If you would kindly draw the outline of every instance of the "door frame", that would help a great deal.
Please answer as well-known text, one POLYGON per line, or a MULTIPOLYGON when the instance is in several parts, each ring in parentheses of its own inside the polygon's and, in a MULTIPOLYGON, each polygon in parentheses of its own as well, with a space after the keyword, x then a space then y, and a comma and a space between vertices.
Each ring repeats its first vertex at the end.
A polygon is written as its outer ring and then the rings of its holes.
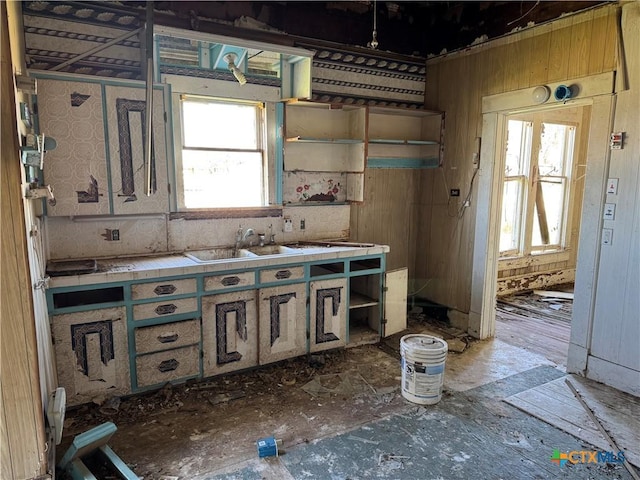
MULTIPOLYGON (((558 108, 558 103, 551 99, 541 105, 533 102, 532 94, 535 87, 483 97, 482 102, 483 121, 481 155, 478 175, 477 208, 472 266, 472 278, 468 333, 477 338, 483 339, 494 336, 496 323, 495 304, 497 285, 500 216, 502 199, 503 156, 498 147, 504 144, 505 124, 508 115, 532 109, 558 108)), ((547 85, 553 93, 560 84, 569 85, 579 92, 577 98, 567 101, 573 106, 591 106, 586 157, 587 165, 578 249, 574 318, 580 319, 579 325, 572 321, 571 341, 581 348, 580 356, 585 365, 591 339, 591 329, 600 244, 600 233, 602 225, 600 207, 603 203, 609 158, 608 139, 612 124, 614 103, 614 71, 601 74, 547 85)))

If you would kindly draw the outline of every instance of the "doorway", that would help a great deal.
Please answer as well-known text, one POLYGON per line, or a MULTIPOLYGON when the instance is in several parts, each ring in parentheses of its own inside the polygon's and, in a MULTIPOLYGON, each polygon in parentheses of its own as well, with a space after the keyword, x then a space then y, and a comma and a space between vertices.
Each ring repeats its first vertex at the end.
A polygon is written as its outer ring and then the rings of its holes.
POLYGON ((590 106, 572 106, 553 109, 532 110, 505 114, 500 155, 502 196, 498 229, 498 247, 496 300, 496 337, 506 342, 538 353, 557 364, 565 366, 569 341, 577 252, 586 160, 586 134, 590 112, 590 106))

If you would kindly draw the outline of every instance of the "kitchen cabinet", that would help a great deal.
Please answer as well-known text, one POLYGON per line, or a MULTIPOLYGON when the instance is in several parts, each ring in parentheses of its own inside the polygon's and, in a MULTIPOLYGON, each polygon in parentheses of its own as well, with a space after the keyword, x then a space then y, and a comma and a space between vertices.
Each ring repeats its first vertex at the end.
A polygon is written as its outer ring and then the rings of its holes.
POLYGON ((316 280, 310 282, 310 351, 315 352, 345 346, 347 335, 347 278, 335 278, 334 279, 316 280))
POLYGON ((133 303, 129 320, 129 327, 133 334, 134 352, 131 356, 134 369, 132 388, 135 391, 174 382, 200 377, 200 347, 201 331, 197 297, 197 282, 195 278, 186 278, 131 284, 131 296, 133 303))
POLYGON ((327 256, 326 245, 298 255, 292 254, 255 260, 256 266, 221 265, 194 266, 188 273, 181 265, 179 275, 170 276, 171 268, 161 277, 137 278, 138 272, 114 272, 109 283, 76 284, 83 278, 92 278, 92 274, 67 280, 52 278, 53 287, 47 290, 48 307, 50 312, 60 384, 68 390, 69 406, 88 402, 97 397, 117 396, 155 389, 168 382, 177 383, 255 367, 314 352, 366 343, 376 343, 380 338, 404 329, 406 325, 406 268, 398 272, 385 272, 384 249, 372 254, 368 247, 356 255, 345 255, 343 250, 327 256))
POLYGON ((113 81, 85 82, 68 79, 39 78, 37 99, 39 131, 56 140, 58 147, 47 152, 43 167, 44 182, 52 186, 56 202, 48 205, 47 214, 53 216, 104 215, 163 213, 169 212, 168 155, 164 104, 165 88, 160 86, 154 87, 153 100, 153 140, 151 178, 151 195, 147 196, 145 190, 145 86, 140 83, 121 84, 113 81))
POLYGON ((436 111, 400 109, 394 108, 370 107, 368 119, 368 135, 367 168, 433 168, 441 165, 442 155, 442 141, 444 125, 444 113, 436 111))
POLYGON ((127 332, 125 307, 114 307, 56 315, 51 318, 59 385, 65 388, 68 405, 74 405, 88 402, 97 397, 105 397, 125 395, 130 392, 129 346, 127 332))
POLYGON ((307 350, 306 333, 306 311, 307 307, 306 284, 301 282, 294 284, 262 288, 258 291, 259 303, 259 363, 262 365, 305 354, 307 350))
POLYGON ((256 296, 256 289, 250 289, 207 296, 202 298, 202 323, 203 375, 207 377, 258 365, 258 342, 256 296))
POLYGON ((366 107, 356 106, 340 106, 311 102, 294 102, 286 104, 284 123, 284 149, 285 191, 290 192, 289 198, 284 198, 285 202, 326 201, 363 201, 363 183, 366 153, 366 107), (297 184, 303 185, 305 197, 295 199, 297 184))

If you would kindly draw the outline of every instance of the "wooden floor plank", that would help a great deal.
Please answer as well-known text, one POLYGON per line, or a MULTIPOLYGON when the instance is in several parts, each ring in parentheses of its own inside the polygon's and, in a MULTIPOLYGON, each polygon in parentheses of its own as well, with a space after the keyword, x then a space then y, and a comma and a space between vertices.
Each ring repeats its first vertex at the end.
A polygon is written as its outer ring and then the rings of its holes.
POLYGON ((565 365, 567 356, 570 331, 570 325, 558 321, 553 324, 546 323, 541 320, 498 312, 496 327, 496 338, 513 345, 541 355, 559 365, 565 365))
MULTIPOLYGON (((630 399, 620 395, 621 392, 615 391, 609 395, 603 394, 597 395, 592 388, 587 388, 581 383, 575 380, 575 376, 573 380, 574 385, 583 396, 587 402, 596 411, 610 410, 614 413, 625 417, 630 421, 634 421, 640 414, 640 401, 635 397, 629 395, 630 399)), ((571 396, 573 399, 573 394, 563 381, 561 382, 549 382, 545 387, 559 395, 571 396)))
MULTIPOLYGON (((547 383, 506 398, 504 401, 603 450, 610 451, 611 447, 601 434, 582 406, 564 382, 564 378, 560 378, 547 383)), ((615 440, 619 447, 623 449, 629 461, 635 465, 640 466, 640 400, 622 392, 586 379, 568 375, 571 380, 604 427, 615 440)))
POLYGON ((599 434, 596 425, 592 423, 587 413, 583 410, 578 402, 562 401, 562 398, 553 395, 546 395, 537 389, 527 391, 520 394, 519 398, 533 405, 537 405, 540 410, 546 411, 549 416, 559 417, 581 428, 590 430, 595 434, 599 434))
POLYGON ((510 397, 504 400, 504 401, 535 417, 552 425, 600 449, 609 449, 608 445, 603 437, 597 432, 580 427, 565 419, 556 415, 551 415, 546 409, 540 408, 540 406, 529 402, 521 398, 510 397))

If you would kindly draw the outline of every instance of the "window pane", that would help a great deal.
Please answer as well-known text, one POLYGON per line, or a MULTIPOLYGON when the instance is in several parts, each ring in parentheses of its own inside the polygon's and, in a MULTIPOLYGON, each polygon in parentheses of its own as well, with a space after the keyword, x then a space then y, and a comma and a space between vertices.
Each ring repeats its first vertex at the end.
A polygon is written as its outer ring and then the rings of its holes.
POLYGON ((532 237, 532 247, 542 247, 548 245, 559 246, 562 239, 562 232, 564 213, 565 188, 564 179, 544 179, 539 182, 539 186, 535 206, 532 237), (541 211, 545 211, 543 215, 539 215, 541 211), (539 212, 538 206, 542 207, 539 212))
POLYGON ((528 158, 530 154, 531 144, 531 123, 518 120, 509 120, 507 128, 507 142, 505 166, 505 177, 525 174, 527 172, 524 171, 528 164, 528 158))
POLYGON ((247 105, 192 101, 183 101, 183 137, 184 145, 190 147, 242 149, 258 149, 257 106, 253 105, 247 105))
POLYGON ((510 251, 518 249, 520 233, 520 227, 521 221, 520 217, 522 197, 522 179, 506 180, 504 186, 502 204, 502 212, 500 236, 500 252, 510 251))
POLYGON ((573 128, 565 125, 546 123, 543 122, 542 125, 540 150, 538 159, 539 173, 543 176, 561 176, 565 174, 565 163, 567 152, 569 155, 572 153, 567 151, 568 135, 573 133, 573 128))
POLYGON ((186 208, 246 207, 261 206, 263 202, 262 156, 261 152, 220 152, 184 150, 182 157, 184 188, 184 200, 186 208))

